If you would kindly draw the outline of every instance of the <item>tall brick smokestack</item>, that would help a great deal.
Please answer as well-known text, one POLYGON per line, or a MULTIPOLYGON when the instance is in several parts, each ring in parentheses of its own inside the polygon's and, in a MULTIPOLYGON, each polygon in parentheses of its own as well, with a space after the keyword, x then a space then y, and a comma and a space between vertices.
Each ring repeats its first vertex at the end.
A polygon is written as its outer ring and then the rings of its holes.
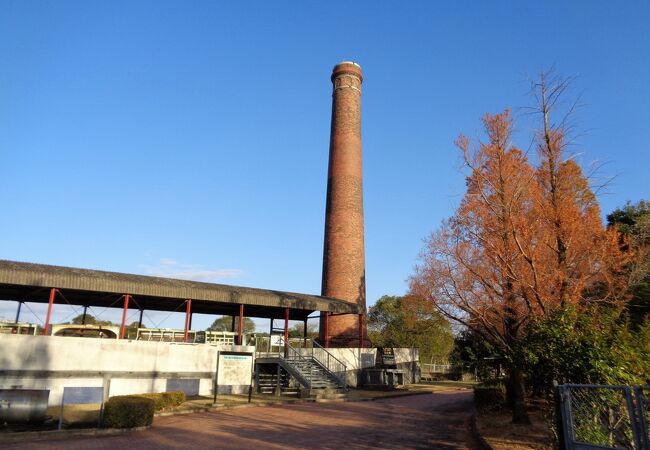
MULTIPOLYGON (((322 295, 344 300, 362 306, 364 313, 366 302, 362 178, 361 105, 362 72, 358 64, 346 61, 335 66, 332 73, 333 94, 327 195, 322 284, 322 295)), ((332 347, 359 346, 359 317, 355 315, 329 316, 327 328, 323 317, 320 326, 320 340, 324 342, 328 341, 332 347), (326 327, 330 332, 326 339, 326 327)), ((365 340, 366 333, 364 320, 362 332, 365 340)))

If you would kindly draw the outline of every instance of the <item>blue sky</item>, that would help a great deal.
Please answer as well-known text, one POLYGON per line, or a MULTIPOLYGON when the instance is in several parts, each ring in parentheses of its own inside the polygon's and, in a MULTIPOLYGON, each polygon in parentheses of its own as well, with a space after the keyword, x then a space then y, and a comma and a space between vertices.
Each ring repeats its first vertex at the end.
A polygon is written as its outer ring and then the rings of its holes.
MULTIPOLYGON (((0 1, 0 205, 0 258, 135 273, 191 277, 201 280, 319 294, 331 99, 330 69, 341 60, 356 60, 364 68, 363 103, 364 186, 368 303, 384 294, 402 294, 424 238, 453 212, 464 192, 464 179, 453 140, 460 133, 479 135, 481 115, 511 107, 517 116, 530 103, 528 79, 553 65, 560 74, 577 77, 572 95, 581 95, 584 105, 577 116, 580 133, 574 151, 585 166, 594 161, 607 162, 600 174, 615 177, 600 200, 604 214, 629 200, 648 199, 650 120, 650 2, 642 1, 469 2, 316 2, 0 1)), ((523 119, 518 125, 520 146, 528 146, 530 123, 523 119)), ((0 303, 0 317, 12 318, 14 305, 0 303)), ((180 326, 180 318, 174 317, 162 326, 180 326)), ((194 322, 199 328, 212 319, 205 316, 194 322)))

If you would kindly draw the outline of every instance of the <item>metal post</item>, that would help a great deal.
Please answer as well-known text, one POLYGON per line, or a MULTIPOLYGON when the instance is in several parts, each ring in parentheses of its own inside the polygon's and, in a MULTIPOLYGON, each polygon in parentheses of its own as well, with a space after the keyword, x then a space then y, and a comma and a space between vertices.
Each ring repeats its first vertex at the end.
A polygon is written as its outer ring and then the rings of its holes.
POLYGON ((306 318, 305 317, 304 324, 304 344, 304 348, 306 348, 307 347, 308 327, 307 328, 308 323, 308 319, 306 318))
POLYGON ((18 301, 18 306, 16 315, 15 320, 16 325, 19 321, 20 314, 23 301, 18 301))
POLYGON ((235 320, 236 320, 234 315, 232 316, 231 325, 231 332, 234 332, 235 330, 235 320))
POLYGON ((270 320, 270 329, 268 343, 268 350, 267 350, 270 354, 271 350, 271 342, 273 331, 273 326, 274 320, 272 317, 270 320))
POLYGON ((56 288, 51 288, 50 291, 48 307, 45 324, 44 323, 44 328, 43 335, 48 335, 52 309, 56 294, 57 291, 56 288))
POLYGON ((87 306, 84 306, 82 318, 82 325, 85 325, 86 323, 87 310, 87 306))
POLYGON ((192 301, 193 300, 189 299, 186 302, 186 316, 185 320, 184 337, 184 342, 187 343, 188 339, 190 323, 191 311, 192 301))
POLYGON ((363 324, 363 318, 364 320, 363 314, 359 314, 359 338, 360 348, 363 348, 364 346, 363 324))
POLYGON ((140 313, 139 317, 138 326, 140 328, 142 328, 143 312, 145 311, 142 309, 140 309, 140 313))
POLYGON ((284 347, 284 357, 287 358, 288 356, 289 334, 288 329, 289 312, 288 308, 285 308, 284 315, 283 341, 284 347))
POLYGON ((238 341, 238 345, 242 345, 243 330, 243 326, 244 316, 243 317, 244 311, 244 305, 240 303, 239 312, 239 320, 238 341))
POLYGON ((214 382, 213 395, 213 405, 216 404, 217 400, 218 390, 218 380, 219 370, 220 352, 217 352, 217 362, 216 366, 214 382))
MULTIPOLYGON (((644 436, 644 430, 649 430, 647 418, 649 417, 646 408, 644 398, 644 387, 638 386, 633 388, 636 396, 637 417, 638 421, 639 429, 639 435, 641 440, 645 441, 646 448, 650 448, 650 437, 646 432, 644 436)), ((643 442, 639 443, 643 445, 643 442)))
POLYGON ((329 312, 325 312, 325 348, 329 348, 330 341, 329 324, 329 312))
POLYGON ((62 428, 64 411, 65 397, 65 389, 64 387, 64 392, 62 398, 61 406, 60 408, 58 425, 57 429, 60 431, 62 428))
POLYGON ((124 339, 126 323, 128 308, 130 298, 130 294, 125 294, 124 297, 123 315, 120 330, 120 339, 124 339))

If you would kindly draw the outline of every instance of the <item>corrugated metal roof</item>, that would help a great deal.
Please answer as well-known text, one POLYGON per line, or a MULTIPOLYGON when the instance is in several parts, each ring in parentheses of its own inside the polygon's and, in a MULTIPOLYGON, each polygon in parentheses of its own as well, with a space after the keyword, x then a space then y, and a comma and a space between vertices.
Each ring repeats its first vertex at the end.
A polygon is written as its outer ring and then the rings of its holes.
MULTIPOLYGON (((326 311, 336 313, 361 313, 358 305, 331 298, 313 295, 202 282, 66 267, 0 260, 0 294, 7 299, 34 301, 43 301, 44 297, 42 288, 58 288, 65 295, 76 295, 76 298, 83 298, 84 294, 89 298, 97 299, 99 295, 128 294, 146 301, 148 309, 155 309, 157 299, 161 310, 169 310, 169 304, 188 299, 193 300, 193 310, 200 312, 201 308, 211 311, 219 304, 255 306, 255 310, 263 311, 259 307, 280 308, 308 311, 326 311), (7 295, 20 295, 22 298, 8 298, 7 295)), ((273 317, 279 314, 268 312, 258 317, 273 317)), ((91 305, 96 304, 95 300, 83 302, 91 305)))

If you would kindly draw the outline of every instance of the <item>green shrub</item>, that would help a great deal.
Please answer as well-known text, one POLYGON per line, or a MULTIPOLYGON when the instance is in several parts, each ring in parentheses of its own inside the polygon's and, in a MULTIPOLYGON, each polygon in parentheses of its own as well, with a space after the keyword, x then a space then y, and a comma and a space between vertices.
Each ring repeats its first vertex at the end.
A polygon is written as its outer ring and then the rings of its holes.
POLYGON ((501 409, 506 403, 506 387, 501 383, 497 384, 491 385, 479 385, 474 387, 474 399, 476 407, 479 411, 487 411, 501 409))
POLYGON ((116 396, 111 398, 105 403, 104 412, 104 426, 111 428, 130 428, 144 426, 148 426, 152 424, 154 411, 154 400, 138 396, 116 396))
POLYGON ((519 349, 520 357, 534 385, 542 386, 540 390, 550 390, 552 382, 581 384, 642 385, 650 383, 650 349, 648 345, 650 334, 650 320, 634 328, 629 325, 624 310, 605 307, 592 307, 584 310, 571 306, 567 306, 547 316, 531 322, 526 329, 519 349))
POLYGON ((186 401, 186 395, 184 392, 180 391, 173 391, 169 392, 162 393, 162 395, 166 398, 167 398, 169 403, 172 407, 180 405, 186 401))
POLYGON ((150 399, 154 402, 155 412, 160 411, 171 408, 177 406, 181 404, 186 400, 186 396, 184 392, 180 391, 174 391, 170 392, 156 393, 139 394, 136 396, 143 398, 150 399))

